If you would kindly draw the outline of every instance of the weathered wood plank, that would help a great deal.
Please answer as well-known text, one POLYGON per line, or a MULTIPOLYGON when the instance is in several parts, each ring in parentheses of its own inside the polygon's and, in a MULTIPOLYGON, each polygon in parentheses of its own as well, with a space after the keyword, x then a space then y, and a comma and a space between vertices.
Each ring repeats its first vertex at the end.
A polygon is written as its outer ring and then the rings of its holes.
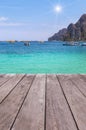
POLYGON ((3 74, 1 75, 0 76, 0 87, 12 77, 13 76, 10 76, 3 74))
POLYGON ((4 84, 1 86, 0 91, 0 105, 4 99, 8 94, 9 96, 9 94, 15 87, 18 83, 24 76, 25 75, 15 75, 11 78, 9 79, 11 80, 9 80, 4 84))
POLYGON ((72 112, 78 128, 80 130, 86 130, 86 99, 79 90, 80 89, 76 89, 78 88, 72 83, 70 79, 69 79, 65 76, 58 76, 60 83, 65 94, 66 98, 68 102, 72 112))
POLYGON ((21 110, 19 114, 13 127, 13 130, 44 130, 44 119, 45 103, 45 75, 37 75, 35 81, 34 81, 27 97, 21 110))
POLYGON ((72 75, 70 78, 70 79, 81 92, 86 98, 86 80, 84 76, 78 75, 72 75))
POLYGON ((1 105, 0 103, 0 130, 10 130, 10 128, 12 125, 22 105, 31 86, 32 82, 34 78, 34 76, 30 75, 31 76, 27 76, 22 79, 22 80, 15 88, 10 94, 2 103, 1 105))
POLYGON ((56 75, 48 75, 47 78, 47 86, 46 95, 47 93, 46 98, 46 130, 77 130, 77 128, 71 113, 65 98, 63 94, 59 83, 56 77, 56 75))

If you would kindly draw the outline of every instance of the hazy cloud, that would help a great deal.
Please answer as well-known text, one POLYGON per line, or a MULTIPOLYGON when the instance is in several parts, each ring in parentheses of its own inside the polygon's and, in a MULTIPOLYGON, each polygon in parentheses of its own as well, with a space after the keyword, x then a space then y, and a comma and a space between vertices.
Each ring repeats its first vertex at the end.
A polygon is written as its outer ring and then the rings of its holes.
POLYGON ((3 22, 8 20, 8 17, 0 17, 0 22, 3 22))
POLYGON ((6 23, 2 22, 4 23, 0 23, 0 26, 24 26, 28 24, 23 23, 6 23))

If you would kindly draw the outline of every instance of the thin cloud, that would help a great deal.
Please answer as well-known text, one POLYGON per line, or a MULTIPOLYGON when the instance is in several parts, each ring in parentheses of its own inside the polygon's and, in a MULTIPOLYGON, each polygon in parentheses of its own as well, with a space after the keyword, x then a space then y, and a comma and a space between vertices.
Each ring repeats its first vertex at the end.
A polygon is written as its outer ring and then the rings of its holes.
POLYGON ((8 17, 0 17, 0 22, 4 22, 8 20, 8 17))
POLYGON ((0 23, 0 26, 24 26, 28 24, 22 23, 0 23))

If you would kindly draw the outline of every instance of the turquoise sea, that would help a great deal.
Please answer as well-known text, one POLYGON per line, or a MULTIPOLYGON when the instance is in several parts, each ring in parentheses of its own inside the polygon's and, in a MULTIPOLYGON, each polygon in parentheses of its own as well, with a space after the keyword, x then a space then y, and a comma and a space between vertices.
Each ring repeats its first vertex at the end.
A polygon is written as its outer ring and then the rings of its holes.
POLYGON ((14 43, 16 44, 12 44, 5 42, 0 42, 0 73, 62 73, 60 74, 64 73, 66 74, 73 73, 71 74, 80 73, 86 73, 86 46, 62 46, 63 42, 46 42, 42 44, 41 42, 41 44, 37 42, 32 42, 31 41, 30 46, 24 46, 24 43, 20 42, 14 43))

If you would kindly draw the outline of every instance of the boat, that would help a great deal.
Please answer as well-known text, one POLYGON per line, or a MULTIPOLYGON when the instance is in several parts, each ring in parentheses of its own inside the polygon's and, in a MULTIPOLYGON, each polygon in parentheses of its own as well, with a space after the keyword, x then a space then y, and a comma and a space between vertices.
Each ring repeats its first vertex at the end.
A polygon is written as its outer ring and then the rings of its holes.
POLYGON ((24 46, 30 46, 30 42, 26 41, 25 43, 24 41, 24 46))
POLYGON ((78 42, 74 42, 75 45, 80 45, 80 43, 78 42))
POLYGON ((63 43, 63 46, 69 46, 71 45, 67 43, 63 43))
POLYGON ((80 45, 79 42, 67 42, 62 44, 64 45, 62 46, 76 46, 80 45))
POLYGON ((81 46, 86 46, 86 43, 82 43, 81 46))
POLYGON ((72 42, 67 42, 62 44, 64 45, 62 46, 74 46, 74 43, 72 42))

